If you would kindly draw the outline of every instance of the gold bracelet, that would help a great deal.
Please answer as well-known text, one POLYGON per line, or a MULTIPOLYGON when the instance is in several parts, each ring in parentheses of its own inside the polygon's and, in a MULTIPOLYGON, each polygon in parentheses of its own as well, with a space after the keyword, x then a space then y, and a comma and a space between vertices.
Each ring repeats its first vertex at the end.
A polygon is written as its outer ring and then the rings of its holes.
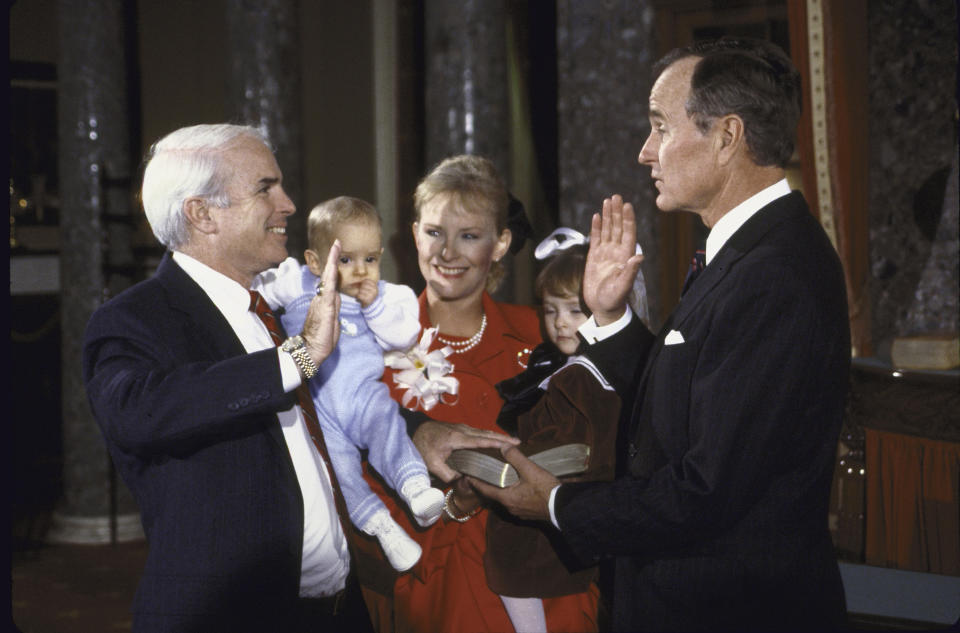
POLYGON ((480 512, 481 507, 479 506, 469 513, 458 516, 451 512, 451 506, 459 512, 461 510, 458 508, 453 500, 454 489, 452 487, 446 495, 443 507, 444 511, 450 519, 454 520, 461 523, 465 522, 480 512))

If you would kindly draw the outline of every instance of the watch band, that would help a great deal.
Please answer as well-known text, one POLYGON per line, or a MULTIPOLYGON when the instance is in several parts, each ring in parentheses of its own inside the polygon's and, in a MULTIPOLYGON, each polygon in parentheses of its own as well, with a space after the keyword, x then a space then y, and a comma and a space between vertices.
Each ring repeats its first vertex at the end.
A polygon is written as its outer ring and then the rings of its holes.
POLYGON ((284 342, 283 350, 290 354, 303 377, 306 382, 311 379, 318 373, 318 369, 312 358, 307 351, 305 342, 302 337, 297 336, 291 338, 284 342))
POLYGON ((317 374, 318 370, 315 364, 304 347, 300 347, 292 351, 291 355, 303 375, 305 380, 310 380, 317 374))

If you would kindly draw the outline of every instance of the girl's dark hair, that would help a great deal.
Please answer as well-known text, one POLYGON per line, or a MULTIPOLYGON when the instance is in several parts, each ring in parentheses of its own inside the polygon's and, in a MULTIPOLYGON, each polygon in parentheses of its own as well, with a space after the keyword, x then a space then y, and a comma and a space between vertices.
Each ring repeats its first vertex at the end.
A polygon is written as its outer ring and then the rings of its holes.
POLYGON ((542 302, 545 295, 550 294, 559 296, 572 295, 579 297, 581 308, 589 317, 590 313, 583 300, 582 283, 588 249, 588 245, 579 245, 567 248, 550 257, 536 278, 534 286, 534 292, 538 302, 542 302))

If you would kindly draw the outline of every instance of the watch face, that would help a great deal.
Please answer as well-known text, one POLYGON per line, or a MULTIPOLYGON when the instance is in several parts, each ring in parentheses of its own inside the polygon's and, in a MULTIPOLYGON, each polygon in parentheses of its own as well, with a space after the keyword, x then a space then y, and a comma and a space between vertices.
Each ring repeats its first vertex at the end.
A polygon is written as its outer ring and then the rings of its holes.
POLYGON ((286 352, 290 352, 300 347, 304 347, 305 343, 303 339, 300 335, 296 335, 287 339, 282 345, 282 349, 286 352))

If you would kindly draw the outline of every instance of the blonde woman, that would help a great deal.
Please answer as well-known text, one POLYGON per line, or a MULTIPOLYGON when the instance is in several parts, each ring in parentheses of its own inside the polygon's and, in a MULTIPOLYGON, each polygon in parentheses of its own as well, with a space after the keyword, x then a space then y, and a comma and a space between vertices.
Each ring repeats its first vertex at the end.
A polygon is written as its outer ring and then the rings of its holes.
MULTIPOLYGON (((479 430, 502 432, 495 421, 503 403, 494 385, 521 372, 531 351, 541 342, 538 314, 532 307, 500 303, 490 297, 505 273, 502 260, 518 237, 511 229, 511 206, 515 217, 517 209, 492 163, 482 157, 463 155, 443 160, 421 181, 415 193, 416 216, 413 229, 420 270, 427 285, 419 297, 420 321, 424 328, 439 328, 430 349, 452 348, 449 359, 460 388, 454 398, 447 395, 426 414, 434 420, 467 424, 479 430)), ((417 530, 394 503, 394 516, 418 541, 424 550, 420 563, 394 583, 393 619, 396 631, 509 631, 514 630, 500 597, 489 589, 484 570, 487 512, 470 487, 451 470, 432 466, 433 473, 448 481, 443 519, 427 530, 417 530)), ((595 631, 597 592, 593 586, 588 592, 544 601, 548 631, 595 631)), ((394 382, 388 372, 384 379, 391 384, 395 398, 401 401, 408 390, 394 382)))

